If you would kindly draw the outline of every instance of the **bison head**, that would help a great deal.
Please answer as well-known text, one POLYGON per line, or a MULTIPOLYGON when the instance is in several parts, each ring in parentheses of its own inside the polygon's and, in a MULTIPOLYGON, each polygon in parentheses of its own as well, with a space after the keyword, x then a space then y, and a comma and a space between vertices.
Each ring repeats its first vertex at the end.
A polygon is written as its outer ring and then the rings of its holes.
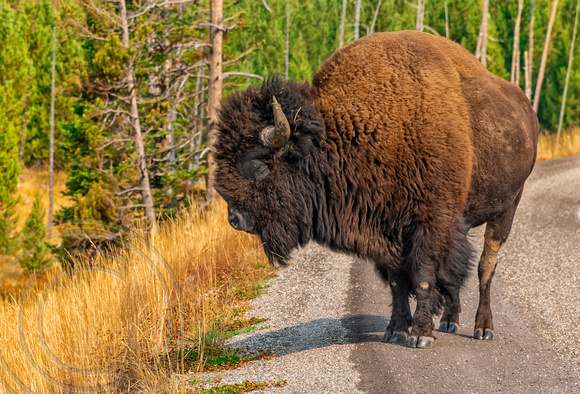
POLYGON ((310 87, 272 77, 259 88, 251 87, 241 93, 233 94, 223 102, 216 134, 216 141, 213 153, 216 164, 214 175, 214 187, 228 204, 229 221, 233 228, 258 235, 262 240, 265 252, 270 261, 283 263, 291 250, 308 242, 312 237, 314 212, 316 205, 317 151, 325 135, 323 120, 310 95, 310 87))

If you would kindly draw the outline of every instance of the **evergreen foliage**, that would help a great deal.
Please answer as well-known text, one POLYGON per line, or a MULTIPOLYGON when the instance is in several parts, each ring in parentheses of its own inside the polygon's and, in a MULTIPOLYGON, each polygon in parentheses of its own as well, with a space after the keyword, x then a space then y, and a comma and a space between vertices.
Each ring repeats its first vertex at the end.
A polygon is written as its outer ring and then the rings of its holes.
POLYGON ((14 195, 17 189, 20 168, 18 164, 18 146, 19 124, 24 107, 26 91, 26 73, 28 60, 27 46, 22 34, 22 24, 17 14, 5 0, 0 0, 0 254, 5 253, 10 246, 14 235, 14 217, 13 219, 15 200, 14 195))
POLYGON ((33 204, 33 209, 26 221, 23 231, 22 248, 22 252, 20 260, 20 264, 24 270, 29 272, 38 271, 48 267, 52 259, 51 250, 48 243, 45 240, 47 233, 44 220, 45 215, 45 211, 39 195, 37 195, 33 204))

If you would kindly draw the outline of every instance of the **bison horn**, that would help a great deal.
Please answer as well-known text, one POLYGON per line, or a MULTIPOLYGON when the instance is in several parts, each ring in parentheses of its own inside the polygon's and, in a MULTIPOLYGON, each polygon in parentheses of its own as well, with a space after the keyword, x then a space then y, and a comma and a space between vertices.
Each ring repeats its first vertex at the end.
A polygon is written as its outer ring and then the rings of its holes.
POLYGON ((271 148, 279 148, 285 145, 289 139, 291 131, 289 123, 280 105, 273 95, 273 104, 272 102, 274 117, 274 121, 275 125, 264 128, 261 134, 261 139, 264 144, 265 145, 271 148))

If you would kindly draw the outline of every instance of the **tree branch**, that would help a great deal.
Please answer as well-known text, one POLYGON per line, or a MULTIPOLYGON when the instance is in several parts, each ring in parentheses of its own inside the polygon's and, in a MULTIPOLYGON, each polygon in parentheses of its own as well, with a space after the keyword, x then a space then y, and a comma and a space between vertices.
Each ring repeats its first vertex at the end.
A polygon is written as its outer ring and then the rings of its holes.
POLYGON ((241 72, 226 72, 224 73, 223 74, 223 79, 226 79, 227 77, 234 76, 243 76, 251 78, 255 78, 260 80, 262 81, 265 79, 261 76, 256 74, 241 72))
POLYGON ((272 10, 271 9, 266 2, 266 0, 262 0, 262 2, 264 6, 269 13, 272 13, 272 10))
POLYGON ((134 193, 141 192, 143 189, 139 187, 132 187, 134 188, 127 189, 117 193, 114 193, 114 196, 120 196, 124 194, 130 194, 134 193))

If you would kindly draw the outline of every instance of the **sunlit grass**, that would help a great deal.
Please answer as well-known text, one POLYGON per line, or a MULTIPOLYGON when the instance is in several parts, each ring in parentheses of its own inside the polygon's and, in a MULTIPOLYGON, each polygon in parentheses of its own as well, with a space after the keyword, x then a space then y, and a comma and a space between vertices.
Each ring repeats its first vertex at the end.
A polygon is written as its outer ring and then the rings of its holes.
POLYGON ((0 392, 6 392, 9 385, 15 392, 69 392, 76 388, 86 388, 128 391, 138 389, 147 392, 166 392, 178 386, 175 373, 185 372, 179 359, 179 348, 190 349, 203 356, 205 346, 216 338, 223 340, 218 333, 244 312, 245 305, 239 295, 242 288, 252 286, 266 274, 269 269, 256 238, 234 230, 228 224, 225 204, 221 202, 206 209, 196 206, 176 218, 161 224, 159 235, 151 238, 149 243, 138 237, 130 237, 114 257, 102 257, 68 275, 58 266, 54 266, 39 280, 29 276, 30 285, 21 289, 19 295, 5 298, 0 305, 0 392))
MULTIPOLYGON (((21 172, 19 185, 16 195, 19 201, 15 208, 15 216, 17 220, 16 226, 17 230, 22 229, 26 220, 32 211, 33 203, 37 194, 41 197, 42 204, 45 210, 45 221, 48 221, 49 199, 49 170, 41 168, 30 169, 23 168, 21 172)), ((54 173, 54 189, 53 193, 54 203, 54 214, 63 207, 70 206, 72 203, 69 197, 62 194, 66 189, 67 174, 61 170, 54 173)))
POLYGON ((537 161, 543 161, 550 160, 561 157, 565 157, 580 154, 580 127, 573 127, 573 128, 563 131, 557 145, 557 137, 555 133, 541 133, 538 142, 538 150, 537 161))

